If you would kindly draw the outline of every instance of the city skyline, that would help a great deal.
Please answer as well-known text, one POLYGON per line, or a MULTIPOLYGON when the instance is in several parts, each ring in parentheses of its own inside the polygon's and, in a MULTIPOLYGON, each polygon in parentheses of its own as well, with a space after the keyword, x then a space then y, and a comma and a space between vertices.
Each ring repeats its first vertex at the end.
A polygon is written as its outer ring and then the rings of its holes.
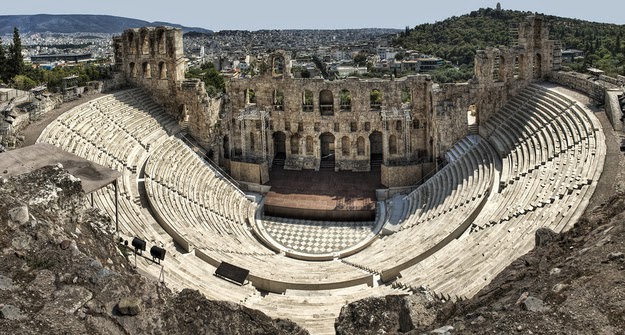
MULTIPOLYGON (((480 8, 490 7, 494 8, 498 1, 473 1, 447 0, 424 3, 401 0, 390 3, 340 3, 335 1, 321 0, 306 6, 294 6, 292 2, 281 0, 260 2, 238 1, 235 8, 228 2, 214 4, 206 3, 186 6, 182 5, 180 10, 171 10, 171 4, 163 0, 153 1, 149 5, 132 3, 118 0, 112 0, 105 2, 80 3, 65 1, 33 3, 12 2, 4 6, 4 15, 53 14, 95 14, 121 16, 154 22, 159 21, 204 28, 216 31, 225 30, 300 29, 392 28, 402 29, 407 26, 411 27, 423 23, 441 21, 449 17, 464 15, 480 8)), ((625 4, 605 1, 597 1, 572 4, 561 0, 547 1, 531 0, 527 1, 499 1, 503 9, 510 9, 528 11, 598 22, 625 24, 625 18, 621 13, 625 12, 625 4)))

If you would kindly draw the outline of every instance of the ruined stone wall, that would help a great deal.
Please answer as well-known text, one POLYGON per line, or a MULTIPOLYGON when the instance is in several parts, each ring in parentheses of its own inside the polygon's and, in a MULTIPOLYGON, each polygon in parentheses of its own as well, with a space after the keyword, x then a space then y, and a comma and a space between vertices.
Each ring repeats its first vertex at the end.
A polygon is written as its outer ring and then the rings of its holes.
POLYGON ((449 149, 458 141, 465 137, 469 134, 467 114, 471 105, 475 103, 475 97, 471 90, 471 85, 467 84, 449 84, 445 85, 435 85, 433 91, 433 113, 430 123, 432 126, 431 132, 435 135, 431 137, 434 156, 439 156, 449 149))
POLYGON ((422 179, 423 173, 423 165, 397 166, 387 166, 383 165, 381 168, 381 183, 385 186, 390 188, 393 187, 401 187, 409 185, 414 185, 422 179))
POLYGON ((478 122, 485 122, 495 113, 499 111, 510 99, 532 82, 547 79, 550 73, 560 68, 561 54, 559 42, 549 39, 549 29, 541 16, 531 16, 521 23, 518 28, 518 39, 516 45, 510 47, 506 46, 501 46, 478 51, 475 58, 475 76, 471 82, 473 91, 471 96, 476 106, 478 117, 478 122))
POLYGON ((582 74, 575 72, 567 72, 559 71, 557 72, 552 72, 549 76, 549 80, 560 85, 583 92, 598 102, 603 103, 605 98, 605 93, 607 89, 613 89, 619 87, 604 81, 600 81, 596 78, 587 74, 582 74))
POLYGON ((123 74, 125 81, 131 85, 140 87, 148 91, 154 100, 161 105, 178 120, 180 125, 202 145, 208 149, 218 153, 219 148, 218 141, 219 136, 214 136, 218 128, 219 112, 221 108, 221 102, 208 97, 203 83, 197 80, 186 80, 182 30, 169 27, 145 27, 138 29, 130 29, 125 31, 122 36, 114 39, 115 57, 115 65, 123 74))
POLYGON ((226 149, 232 156, 258 157, 262 156, 262 123, 257 120, 240 120, 240 115, 250 110, 269 112, 266 146, 268 158, 276 156, 276 136, 284 136, 286 158, 296 157, 302 168, 317 166, 308 158, 321 159, 321 134, 331 134, 334 138, 334 147, 336 163, 340 170, 352 170, 361 171, 367 167, 371 155, 370 135, 382 136, 382 148, 385 162, 397 160, 414 160, 427 151, 426 131, 427 115, 431 114, 431 82, 429 76, 413 76, 395 80, 362 80, 351 78, 346 80, 328 81, 321 79, 299 79, 260 76, 246 79, 233 79, 227 83, 227 120, 221 123, 228 136, 230 149, 226 149), (409 120, 391 119, 385 128, 382 118, 383 111, 393 110, 402 115, 404 110, 408 110, 409 120), (371 103, 371 92, 378 90, 382 98, 379 105, 371 103), (341 95, 346 96, 345 90, 349 92, 350 104, 341 103, 341 95), (306 90, 310 93, 311 101, 305 101, 306 90), (411 144, 407 147, 404 138, 411 144), (278 102, 276 96, 283 97, 278 102))

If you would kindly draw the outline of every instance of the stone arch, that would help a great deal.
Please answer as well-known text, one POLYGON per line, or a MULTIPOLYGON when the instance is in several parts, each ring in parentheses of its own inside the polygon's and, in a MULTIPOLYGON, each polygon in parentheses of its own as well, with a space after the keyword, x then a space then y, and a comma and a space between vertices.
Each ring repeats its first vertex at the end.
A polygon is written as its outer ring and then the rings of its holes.
POLYGON ((165 62, 161 61, 158 66, 159 79, 167 79, 167 66, 165 62))
POLYGON ((334 115, 334 100, 332 91, 328 90, 322 90, 319 94, 319 104, 320 112, 322 116, 327 115, 329 116, 334 115))
POLYGON ((279 55, 272 57, 272 76, 275 77, 282 77, 284 76, 285 66, 285 60, 283 56, 279 55))
POLYGON ((301 138, 299 134, 295 134, 293 135, 292 135, 290 140, 291 148, 291 154, 294 155, 299 155, 299 148, 300 140, 301 138))
POLYGON ((514 56, 513 67, 513 74, 514 78, 519 78, 520 76, 520 65, 519 60, 520 62, 520 57, 521 56, 518 55, 514 56))
POLYGON ((276 158, 286 158, 286 136, 284 132, 278 131, 273 133, 274 153, 276 158))
POLYGON ((350 91, 346 89, 344 89, 340 91, 339 99, 340 97, 340 110, 343 111, 351 111, 351 107, 352 97, 350 91))
POLYGON ((542 76, 542 56, 540 53, 536 53, 534 59, 533 73, 534 79, 540 79, 542 76))
POLYGON ((142 64, 142 68, 143 74, 142 72, 143 78, 147 79, 151 78, 151 69, 150 64, 149 62, 145 62, 142 64))
POLYGON ((382 92, 378 89, 372 89, 370 93, 370 109, 376 111, 377 111, 381 110, 383 99, 382 92))
POLYGON ((165 31, 164 29, 160 29, 158 30, 157 31, 156 40, 157 44, 156 51, 159 54, 165 54, 166 52, 166 36, 165 31))
POLYGON ((131 62, 129 65, 129 69, 130 77, 132 78, 136 78, 136 66, 134 62, 131 62))
POLYGON ((306 139, 306 154, 309 155, 314 155, 314 140, 312 136, 307 136, 306 139))
POLYGON ((357 155, 360 156, 364 156, 365 154, 365 139, 361 136, 360 135, 357 139, 357 155))
POLYGON ((342 152, 342 156, 345 157, 349 157, 351 152, 351 141, 349 137, 348 136, 344 136, 341 140, 342 152))
POLYGON ((314 110, 313 101, 313 95, 312 91, 309 90, 305 90, 302 94, 302 110, 305 112, 311 112, 314 110))
POLYGON ((141 54, 145 55, 149 54, 150 50, 150 46, 149 35, 147 30, 141 30, 140 36, 141 54))
POLYGON ((396 155, 398 154, 397 143, 397 137, 394 135, 390 135, 389 138, 389 144, 388 142, 389 148, 389 154, 392 155, 396 155))

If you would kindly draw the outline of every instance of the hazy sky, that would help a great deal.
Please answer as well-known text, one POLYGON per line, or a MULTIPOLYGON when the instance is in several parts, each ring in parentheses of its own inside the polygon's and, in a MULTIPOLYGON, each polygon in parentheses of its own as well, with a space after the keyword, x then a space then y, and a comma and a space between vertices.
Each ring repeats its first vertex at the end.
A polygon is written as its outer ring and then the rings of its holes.
MULTIPOLYGON (((482 7, 495 7, 498 1, 438 0, 425 0, 359 1, 321 0, 305 1, 265 0, 203 1, 199 2, 168 0, 135 1, 131 0, 72 1, 64 0, 46 1, 33 0, 25 1, 3 1, 1 14, 105 14, 135 18, 150 21, 162 21, 216 30, 235 29, 248 30, 298 28, 357 28, 370 27, 397 28, 412 27, 416 24, 439 21, 451 16, 465 14, 482 7)), ((529 11, 594 21, 625 24, 625 0, 598 0, 590 1, 568 0, 507 0, 500 2, 503 8, 529 11)))

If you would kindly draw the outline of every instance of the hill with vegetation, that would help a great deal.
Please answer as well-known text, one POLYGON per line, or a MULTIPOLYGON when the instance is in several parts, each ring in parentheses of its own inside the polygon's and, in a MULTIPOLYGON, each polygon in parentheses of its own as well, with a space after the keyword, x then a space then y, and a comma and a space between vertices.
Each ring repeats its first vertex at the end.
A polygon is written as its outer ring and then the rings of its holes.
MULTIPOLYGON (((433 74, 438 81, 451 81, 467 79, 473 74, 473 59, 477 50, 492 46, 509 45, 514 37, 510 33, 510 29, 534 13, 520 11, 483 8, 465 15, 452 17, 440 22, 420 24, 411 29, 407 27, 405 32, 392 41, 393 45, 440 57, 459 67, 459 71, 451 66, 440 69, 433 74)), ((625 25, 620 25, 585 21, 576 19, 544 15, 550 30, 550 38, 560 40, 564 49, 577 49, 585 52, 585 59, 569 65, 574 70, 581 71, 589 67, 597 67, 612 75, 625 73, 625 61, 623 40, 625 36, 625 25)))

